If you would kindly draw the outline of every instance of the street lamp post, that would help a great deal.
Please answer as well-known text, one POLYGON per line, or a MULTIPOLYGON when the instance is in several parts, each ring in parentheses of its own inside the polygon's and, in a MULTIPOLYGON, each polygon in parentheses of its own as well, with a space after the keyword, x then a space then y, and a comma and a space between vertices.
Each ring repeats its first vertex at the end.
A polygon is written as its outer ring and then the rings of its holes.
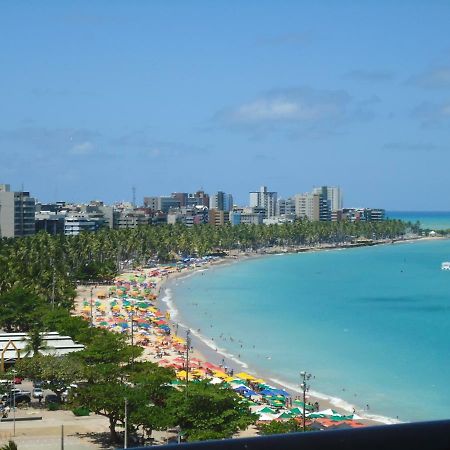
POLYGON ((300 374, 301 382, 300 386, 302 390, 303 394, 303 412, 302 416, 303 420, 303 431, 306 431, 306 423, 305 425, 306 419, 306 393, 308 389, 309 391, 309 387, 306 382, 310 379, 312 375, 311 374, 304 371, 303 370, 300 374))
POLYGON ((189 328, 186 333, 186 398, 187 400, 188 392, 189 370, 189 352, 191 344, 190 332, 189 328))
POLYGON ((90 324, 92 328, 93 326, 93 289, 91 286, 90 291, 90 324))
POLYGON ((13 435, 15 438, 16 426, 16 416, 15 393, 15 389, 14 391, 15 385, 15 378, 17 371, 14 369, 12 369, 12 377, 11 390, 13 402, 13 435))
POLYGON ((125 398, 124 423, 124 449, 127 449, 128 439, 128 400, 129 399, 125 398))
MULTIPOLYGON (((134 316, 135 302, 133 298, 132 302, 131 319, 131 345, 133 348, 134 344, 134 316)), ((133 350, 132 348, 131 361, 131 365, 133 368, 134 364, 134 355, 133 350)))
POLYGON ((52 281, 52 309, 54 309, 55 301, 55 281, 56 273, 54 261, 53 257, 51 261, 52 263, 53 268, 52 281))

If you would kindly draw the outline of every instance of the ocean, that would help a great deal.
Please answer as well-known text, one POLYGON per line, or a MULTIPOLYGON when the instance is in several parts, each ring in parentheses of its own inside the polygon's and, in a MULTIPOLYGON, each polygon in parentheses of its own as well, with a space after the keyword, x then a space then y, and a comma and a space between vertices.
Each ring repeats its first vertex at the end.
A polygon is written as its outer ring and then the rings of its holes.
POLYGON ((386 216, 391 219, 398 219, 415 223, 418 221, 420 222, 422 228, 430 229, 435 230, 443 230, 450 229, 450 212, 444 211, 446 212, 433 211, 423 212, 391 211, 387 211, 386 216))
POLYGON ((335 404, 350 410, 354 406, 358 411, 387 422, 392 418, 405 421, 441 419, 450 417, 450 384, 447 377, 450 372, 450 272, 441 270, 441 262, 450 260, 450 239, 381 245, 373 247, 258 257, 208 269, 176 280, 169 284, 164 295, 172 309, 172 320, 188 325, 196 336, 217 351, 217 360, 223 354, 233 359, 233 367, 238 371, 245 369, 298 390, 300 370, 312 373, 311 390, 325 397, 332 397, 335 404))

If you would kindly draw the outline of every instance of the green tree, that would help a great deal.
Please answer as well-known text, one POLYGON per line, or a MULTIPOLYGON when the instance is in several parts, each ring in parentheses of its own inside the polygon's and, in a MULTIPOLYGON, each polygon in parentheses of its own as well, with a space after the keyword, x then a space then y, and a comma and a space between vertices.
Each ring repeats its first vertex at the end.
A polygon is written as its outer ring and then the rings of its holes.
POLYGON ((173 418, 173 425, 179 425, 190 441, 229 438, 238 431, 246 428, 257 420, 257 415, 253 414, 238 395, 232 390, 211 384, 206 381, 189 384, 188 396, 184 390, 171 390, 166 406, 173 418))
POLYGON ((300 432, 304 430, 300 423, 293 419, 291 419, 287 421, 278 421, 274 420, 266 424, 262 424, 258 427, 260 434, 265 435, 279 434, 283 434, 293 432, 300 432))
POLYGON ((130 409, 134 410, 137 404, 141 402, 141 398, 138 391, 130 386, 118 381, 110 381, 106 382, 97 382, 92 384, 88 384, 78 389, 77 394, 72 401, 74 405, 86 407, 97 414, 109 418, 110 437, 112 442, 118 442, 119 439, 116 428, 119 423, 123 425, 125 412, 125 399, 127 399, 130 409))
POLYGON ((44 356, 39 355, 33 358, 24 358, 17 361, 16 366, 19 376, 36 380, 42 380, 45 387, 52 390, 58 397, 61 402, 61 395, 70 384, 84 380, 84 368, 81 363, 70 355, 60 357, 49 355, 44 356))
POLYGON ((1 295, 0 296, 0 327, 5 329, 7 332, 18 331, 29 331, 34 324, 40 320, 39 308, 44 304, 43 299, 32 292, 20 287, 16 287, 1 295))

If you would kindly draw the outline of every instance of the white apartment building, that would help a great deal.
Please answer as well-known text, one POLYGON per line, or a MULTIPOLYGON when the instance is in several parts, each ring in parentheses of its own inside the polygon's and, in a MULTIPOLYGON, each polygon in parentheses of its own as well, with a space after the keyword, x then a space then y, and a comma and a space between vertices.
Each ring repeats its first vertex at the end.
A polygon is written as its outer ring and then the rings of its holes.
POLYGON ((260 207, 265 208, 266 213, 264 218, 268 218, 276 216, 277 204, 277 192, 269 192, 266 186, 261 186, 260 191, 254 191, 249 193, 250 197, 250 207, 260 207))
POLYGON ((65 217, 64 224, 64 235, 77 235, 83 232, 92 232, 96 231, 97 227, 97 222, 81 214, 71 215, 65 217))

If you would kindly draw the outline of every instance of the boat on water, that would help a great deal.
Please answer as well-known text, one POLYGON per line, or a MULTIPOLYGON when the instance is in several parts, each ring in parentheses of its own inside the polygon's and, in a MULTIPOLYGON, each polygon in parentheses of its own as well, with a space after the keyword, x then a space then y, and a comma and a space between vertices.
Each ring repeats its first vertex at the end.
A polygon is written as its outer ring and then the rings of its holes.
POLYGON ((441 267, 442 270, 450 270, 450 262, 442 262, 441 267))

